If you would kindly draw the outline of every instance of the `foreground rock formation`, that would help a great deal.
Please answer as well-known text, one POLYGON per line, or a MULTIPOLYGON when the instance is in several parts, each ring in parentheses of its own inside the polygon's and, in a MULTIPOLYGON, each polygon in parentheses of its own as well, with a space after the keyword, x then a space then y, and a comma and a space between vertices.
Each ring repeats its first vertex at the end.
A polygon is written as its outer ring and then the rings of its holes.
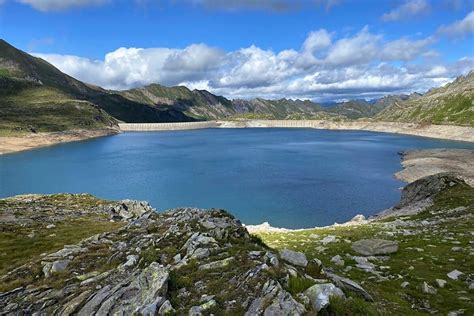
MULTIPOLYGON (((307 260, 304 254, 290 251, 275 252, 250 235, 237 219, 222 210, 177 209, 158 214, 148 203, 127 200, 118 202, 101 201, 89 195, 29 195, 0 200, 0 227, 5 239, 14 238, 7 233, 14 233, 17 239, 11 243, 51 243, 54 250, 30 257, 27 251, 22 262, 2 267, 5 273, 1 277, 0 314, 16 315, 25 314, 87 315, 132 314, 151 315, 180 314, 199 315, 219 312, 235 315, 296 315, 326 308, 332 295, 344 297, 344 291, 351 292, 351 288, 336 286, 329 275, 324 272, 319 262, 307 260), (91 224, 81 227, 79 222, 88 219, 119 227, 103 227, 104 232, 87 237, 73 244, 60 245, 61 239, 72 234, 74 229, 87 229, 91 224), (312 288, 304 293, 295 289, 294 283, 302 282, 312 284, 312 288)), ((4 258, 18 255, 19 250, 8 250, 16 246, 12 244, 2 250, 4 258)))

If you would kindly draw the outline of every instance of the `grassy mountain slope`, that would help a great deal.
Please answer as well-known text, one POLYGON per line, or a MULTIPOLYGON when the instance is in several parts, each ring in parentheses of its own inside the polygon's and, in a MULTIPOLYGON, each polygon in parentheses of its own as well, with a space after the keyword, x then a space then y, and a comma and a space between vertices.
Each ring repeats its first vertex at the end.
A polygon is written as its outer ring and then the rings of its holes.
POLYGON ((113 120, 103 111, 119 120, 130 122, 154 122, 187 121, 193 120, 180 111, 166 107, 156 108, 126 98, 122 96, 82 82, 67 75, 40 58, 34 57, 0 40, 0 93, 2 97, 0 104, 2 116, 0 121, 2 128, 11 128, 18 130, 30 124, 31 129, 46 130, 61 130, 73 128, 96 127, 108 127, 113 120), (94 113, 95 122, 91 122, 91 113, 94 113), (24 120, 25 124, 18 124, 24 120), (83 119, 78 119, 83 115, 83 119))
POLYGON ((77 128, 96 128, 109 127, 115 124, 113 118, 127 122, 174 122, 239 118, 256 119, 320 119, 339 120, 373 118, 377 120, 474 126, 473 100, 474 92, 474 71, 441 88, 434 89, 423 95, 413 94, 409 96, 389 96, 370 102, 362 100, 354 100, 325 107, 308 100, 292 100, 288 99, 270 100, 259 98, 248 100, 230 100, 203 90, 191 90, 183 86, 169 87, 153 84, 144 87, 122 91, 112 91, 84 83, 65 74, 44 60, 32 56, 15 48, 4 41, 0 40, 0 128, 5 131, 32 130, 63 130, 77 128))
POLYGON ((474 71, 471 71, 468 75, 459 77, 454 81, 440 88, 433 89, 421 96, 403 101, 397 101, 374 117, 383 121, 394 121, 423 123, 440 124, 447 124, 469 126, 474 126, 474 107, 473 103, 474 95, 474 71))
POLYGON ((308 100, 305 101, 299 100, 282 99, 276 100, 270 100, 259 98, 250 100, 234 100, 233 103, 238 113, 243 114, 244 117, 250 117, 254 116, 263 118, 274 119, 286 119, 292 117, 297 117, 306 118, 316 114, 323 109, 320 106, 308 100))
POLYGON ((115 92, 128 99, 159 108, 171 108, 183 112, 189 116, 200 119, 218 119, 228 117, 235 114, 235 110, 232 105, 232 102, 224 97, 214 95, 205 90, 191 90, 183 86, 169 87, 165 87, 158 84, 152 84, 145 87, 115 92))
POLYGON ((30 81, 17 79, 6 78, 0 76, 0 126, 0 135, 9 135, 33 132, 41 132, 60 131, 76 129, 96 129, 115 128, 116 124, 116 120, 103 110, 94 104, 84 100, 79 100, 55 88, 44 86, 30 81))
POLYGON ((350 119, 357 119, 367 117, 371 117, 375 115, 385 108, 387 104, 383 102, 376 102, 372 104, 364 100, 353 100, 349 101, 340 103, 333 107, 326 109, 327 112, 336 114, 344 116, 350 119))

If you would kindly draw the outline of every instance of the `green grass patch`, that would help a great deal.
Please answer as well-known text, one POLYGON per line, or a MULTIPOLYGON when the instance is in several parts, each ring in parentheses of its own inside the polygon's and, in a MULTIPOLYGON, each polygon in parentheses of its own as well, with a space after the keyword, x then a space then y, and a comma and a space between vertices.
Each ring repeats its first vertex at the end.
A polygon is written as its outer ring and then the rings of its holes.
POLYGON ((124 223, 117 222, 101 221, 91 217, 84 218, 56 223, 56 227, 49 229, 39 225, 24 227, 13 227, 4 225, 0 226, 0 275, 6 274, 9 271, 17 267, 39 258, 42 253, 50 253, 61 249, 64 245, 77 243, 83 239, 91 236, 97 234, 114 230, 124 225, 124 223))

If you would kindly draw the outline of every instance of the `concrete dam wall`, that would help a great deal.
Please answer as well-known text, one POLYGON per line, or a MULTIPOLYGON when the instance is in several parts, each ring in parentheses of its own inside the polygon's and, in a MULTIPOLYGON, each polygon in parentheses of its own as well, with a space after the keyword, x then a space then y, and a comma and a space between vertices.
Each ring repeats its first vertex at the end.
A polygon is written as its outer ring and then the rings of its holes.
POLYGON ((415 123, 387 122, 367 121, 343 121, 339 122, 319 120, 235 120, 231 121, 215 121, 193 122, 171 123, 120 123, 119 126, 122 131, 159 131, 182 130, 213 128, 310 128, 332 130, 355 130, 393 133, 445 139, 463 141, 474 142, 474 127, 442 125, 422 125, 415 123))
POLYGON ((207 121, 203 122, 190 122, 168 123, 119 123, 119 126, 122 131, 155 131, 178 130, 186 130, 197 129, 212 128, 219 127, 218 123, 214 121, 207 121))

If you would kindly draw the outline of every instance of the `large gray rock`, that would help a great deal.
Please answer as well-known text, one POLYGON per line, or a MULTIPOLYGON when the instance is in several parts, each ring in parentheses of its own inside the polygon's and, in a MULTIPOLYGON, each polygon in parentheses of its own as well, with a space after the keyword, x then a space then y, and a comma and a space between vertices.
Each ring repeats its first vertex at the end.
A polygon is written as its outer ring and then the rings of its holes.
POLYGON ((234 257, 231 257, 216 261, 206 264, 200 266, 199 269, 202 270, 215 269, 222 268, 228 266, 235 261, 235 258, 234 257))
POLYGON ((466 184, 463 180, 458 178, 455 174, 451 173, 436 173, 438 174, 430 175, 415 181, 409 184, 403 188, 402 193, 401 199, 399 203, 395 208, 401 208, 414 203, 430 198, 442 191, 446 188, 453 186, 457 184, 466 184))
POLYGON ((53 262, 51 269, 52 274, 53 273, 57 272, 61 272, 65 270, 70 262, 70 260, 60 260, 53 262))
POLYGON ((88 302, 84 306, 80 311, 78 315, 90 315, 96 313, 99 315, 108 315, 117 313, 126 314, 133 314, 135 313, 149 315, 155 315, 162 304, 166 301, 166 297, 169 275, 168 270, 154 261, 146 268, 133 274, 122 282, 112 288, 107 286, 102 289, 88 302))
POLYGON ((312 306, 314 310, 318 312, 329 305, 330 301, 330 298, 335 296, 344 298, 345 296, 341 289, 340 289, 331 283, 325 283, 321 284, 316 284, 312 286, 305 291, 305 295, 309 298, 312 306))
POLYGON ((308 263, 306 256, 303 253, 299 252, 292 251, 287 249, 283 249, 280 253, 281 259, 282 259, 292 264, 297 266, 306 267, 308 263))
POLYGON ((306 311, 305 307, 294 299, 289 293, 284 290, 279 283, 273 280, 269 280, 263 286, 261 292, 261 296, 253 300, 244 316, 264 315, 266 316, 281 315, 303 315, 306 311))
POLYGON ((146 213, 154 211, 155 209, 151 207, 149 203, 145 201, 129 200, 122 200, 120 204, 111 207, 110 212, 126 220, 138 218, 142 217, 146 213))
POLYGON ((437 290, 426 282, 423 282, 422 286, 421 288, 423 293, 428 294, 436 294, 437 292, 437 290))
POLYGON ((367 256, 378 255, 382 255, 394 253, 398 251, 398 242, 380 239, 365 239, 354 242, 351 247, 354 251, 360 254, 367 256))
POLYGON ((373 301, 373 299, 371 295, 360 285, 354 281, 351 280, 347 278, 342 277, 332 273, 325 271, 326 276, 338 287, 347 291, 350 291, 359 295, 368 301, 373 301))
POLYGON ((448 277, 453 280, 457 280, 460 276, 464 274, 463 272, 456 270, 454 270, 447 274, 448 277))

